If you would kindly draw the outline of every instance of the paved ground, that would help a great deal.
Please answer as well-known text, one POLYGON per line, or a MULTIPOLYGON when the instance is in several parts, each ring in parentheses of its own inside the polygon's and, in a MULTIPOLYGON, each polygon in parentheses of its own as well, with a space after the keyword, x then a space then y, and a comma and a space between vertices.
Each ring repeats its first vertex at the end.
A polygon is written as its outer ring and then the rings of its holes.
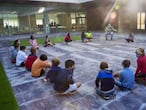
MULTIPOLYGON (((131 60, 131 68, 135 72, 136 62, 136 57, 134 52, 136 48, 141 47, 146 48, 146 42, 145 44, 146 39, 144 35, 135 35, 136 41, 133 43, 127 43, 124 39, 124 34, 119 35, 112 41, 106 41, 102 33, 94 33, 94 41, 89 43, 81 43, 80 41, 76 41, 71 43, 67 46, 63 43, 58 43, 53 47, 43 47, 41 44, 38 54, 39 55, 42 53, 46 53, 50 61, 54 57, 58 56, 61 60, 61 64, 60 66, 64 67, 64 61, 67 59, 73 59, 76 63, 76 67, 74 73, 74 77, 75 81, 78 81, 82 83, 82 86, 78 90, 76 94, 68 96, 58 96, 54 91, 51 83, 45 83, 41 80, 45 77, 33 78, 29 75, 32 74, 24 68, 19 68, 12 64, 10 62, 8 50, 8 42, 3 40, 0 44, 0 58, 3 64, 5 71, 10 82, 17 101, 21 110, 146 110, 146 86, 142 85, 135 84, 134 90, 130 91, 122 92, 117 89, 117 95, 115 99, 111 100, 104 100, 100 97, 96 95, 95 90, 95 86, 94 82, 96 77, 96 74, 99 69, 99 65, 101 61, 108 61, 110 68, 112 68, 114 72, 122 69, 121 64, 123 59, 127 58, 131 60)), ((28 55, 29 53, 28 49, 27 51, 28 55)))

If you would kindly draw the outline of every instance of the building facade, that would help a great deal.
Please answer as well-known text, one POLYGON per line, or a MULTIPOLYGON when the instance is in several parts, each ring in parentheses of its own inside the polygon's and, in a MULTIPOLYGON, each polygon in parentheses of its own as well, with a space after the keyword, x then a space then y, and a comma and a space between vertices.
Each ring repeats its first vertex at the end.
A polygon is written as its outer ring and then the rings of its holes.
POLYGON ((89 0, 91 1, 86 1, 78 3, 64 3, 56 2, 54 3, 50 2, 46 3, 42 2, 28 3, 27 2, 23 3, 14 3, 6 2, 8 3, 3 2, 3 5, 1 2, 0 9, 0 36, 11 35, 21 34, 44 33, 63 32, 74 31, 84 31, 88 30, 93 31, 104 31, 105 26, 110 23, 110 24, 114 26, 114 28, 118 30, 118 32, 145 32, 146 30, 146 2, 143 0, 138 0, 140 1, 134 0, 89 0))

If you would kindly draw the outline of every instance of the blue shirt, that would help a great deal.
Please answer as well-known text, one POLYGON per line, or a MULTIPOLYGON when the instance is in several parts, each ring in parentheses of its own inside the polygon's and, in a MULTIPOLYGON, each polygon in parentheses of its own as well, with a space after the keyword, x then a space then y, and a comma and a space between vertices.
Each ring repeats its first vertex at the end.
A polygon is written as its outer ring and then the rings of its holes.
POLYGON ((125 87, 129 89, 131 89, 133 87, 135 80, 133 71, 127 67, 128 68, 124 68, 120 73, 119 80, 116 81, 116 85, 117 84, 120 86, 125 87))
POLYGON ((103 91, 108 91, 113 89, 114 87, 114 79, 112 75, 112 70, 100 70, 96 78, 95 83, 97 88, 99 88, 103 91))

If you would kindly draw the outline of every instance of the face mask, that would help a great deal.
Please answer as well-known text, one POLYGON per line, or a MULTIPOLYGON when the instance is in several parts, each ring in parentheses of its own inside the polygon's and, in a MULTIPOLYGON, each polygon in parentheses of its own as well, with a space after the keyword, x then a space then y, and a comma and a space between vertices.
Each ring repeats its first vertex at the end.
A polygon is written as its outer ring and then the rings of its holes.
POLYGON ((136 57, 140 57, 140 55, 136 54, 136 57))

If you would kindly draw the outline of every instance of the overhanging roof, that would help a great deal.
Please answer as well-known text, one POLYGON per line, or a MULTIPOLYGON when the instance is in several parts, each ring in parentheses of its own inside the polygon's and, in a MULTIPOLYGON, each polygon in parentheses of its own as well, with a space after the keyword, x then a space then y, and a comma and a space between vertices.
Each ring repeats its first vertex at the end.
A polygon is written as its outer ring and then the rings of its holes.
POLYGON ((78 4, 87 2, 92 1, 94 0, 29 0, 31 1, 35 1, 48 2, 53 2, 66 3, 77 3, 78 4))

